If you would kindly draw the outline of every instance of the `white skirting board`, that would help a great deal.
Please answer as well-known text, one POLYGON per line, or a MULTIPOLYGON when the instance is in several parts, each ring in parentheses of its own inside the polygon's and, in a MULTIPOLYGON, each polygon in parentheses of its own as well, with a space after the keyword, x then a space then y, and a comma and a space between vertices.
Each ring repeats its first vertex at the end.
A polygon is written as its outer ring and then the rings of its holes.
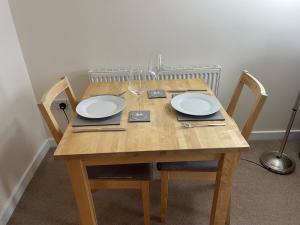
POLYGON ((30 182, 34 174, 50 148, 55 146, 55 142, 51 137, 50 139, 46 139, 40 147, 35 156, 30 163, 24 173, 19 182, 13 190, 11 195, 4 205, 3 209, 0 213, 0 225, 6 225, 11 216, 15 209, 24 192, 26 188, 30 182))
MULTIPOLYGON (((283 139, 283 138, 285 134, 285 130, 270 130, 268 131, 253 131, 250 137, 250 140, 279 140, 283 139)), ((291 130, 289 137, 289 140, 296 140, 296 139, 300 140, 300 130, 291 130)))

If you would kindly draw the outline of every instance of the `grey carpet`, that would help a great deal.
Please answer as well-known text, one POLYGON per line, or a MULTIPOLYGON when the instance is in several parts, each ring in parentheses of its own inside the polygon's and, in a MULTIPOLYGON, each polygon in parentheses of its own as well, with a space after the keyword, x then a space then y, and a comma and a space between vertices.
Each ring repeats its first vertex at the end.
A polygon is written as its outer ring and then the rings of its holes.
MULTIPOLYGON (((232 225, 300 225, 300 164, 297 155, 300 148, 300 141, 288 142, 287 153, 296 160, 297 164, 296 172, 287 176, 273 174, 255 165, 244 161, 240 162, 235 176, 232 195, 232 225)), ((54 161, 52 157, 53 151, 50 151, 42 163, 24 194, 8 224, 9 225, 73 225, 78 224, 76 207, 70 183, 64 163, 60 161, 54 161)), ((170 183, 169 204, 166 225, 208 225, 212 198, 213 184, 209 182, 202 182, 174 181, 170 183)), ((139 191, 133 190, 100 190, 93 194, 99 225, 143 225, 142 205, 139 191)), ((251 141, 252 151, 241 156, 257 162, 260 155, 263 151, 279 148, 280 142, 251 141)), ((159 196, 160 190, 159 181, 155 180, 151 185, 151 215, 152 225, 159 225, 159 196)))

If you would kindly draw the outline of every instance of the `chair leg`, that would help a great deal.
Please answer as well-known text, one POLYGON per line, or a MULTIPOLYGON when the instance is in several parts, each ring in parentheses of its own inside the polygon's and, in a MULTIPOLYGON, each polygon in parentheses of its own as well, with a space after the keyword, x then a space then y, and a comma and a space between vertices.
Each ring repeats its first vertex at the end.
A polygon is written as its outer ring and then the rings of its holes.
POLYGON ((230 197, 229 204, 227 214, 225 225, 226 223, 226 225, 230 225, 230 221, 231 211, 231 195, 230 197))
POLYGON ((168 200, 168 182, 169 176, 168 172, 164 171, 162 171, 161 174, 161 204, 160 215, 160 219, 162 223, 165 223, 165 219, 166 215, 168 200))
POLYGON ((150 181, 143 181, 141 185, 142 193, 143 208, 144 212, 144 225, 150 225, 150 202, 149 185, 150 181))

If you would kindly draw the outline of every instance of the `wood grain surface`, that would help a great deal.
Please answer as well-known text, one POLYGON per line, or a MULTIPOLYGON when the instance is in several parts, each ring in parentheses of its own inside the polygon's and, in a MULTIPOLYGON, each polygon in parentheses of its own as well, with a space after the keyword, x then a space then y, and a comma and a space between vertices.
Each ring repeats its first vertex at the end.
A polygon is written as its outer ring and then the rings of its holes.
MULTIPOLYGON (((188 129, 182 127, 176 118, 176 112, 170 105, 171 97, 172 93, 167 93, 167 98, 148 99, 146 92, 142 97, 142 110, 150 110, 151 114, 151 122, 139 123, 127 123, 129 111, 138 109, 138 101, 136 96, 128 91, 123 95, 126 101, 126 107, 122 114, 121 124, 120 126, 128 129, 124 132, 102 132, 72 133, 72 128, 69 124, 54 154, 55 159, 69 159, 73 158, 82 159, 94 159, 104 157, 106 158, 120 156, 124 156, 124 160, 127 154, 131 156, 140 156, 139 160, 147 162, 147 155, 152 157, 155 162, 155 156, 162 156, 167 153, 170 156, 178 154, 186 155, 194 155, 206 153, 219 154, 245 150, 249 150, 249 145, 242 135, 234 120, 230 118, 222 106, 221 111, 225 117, 226 126, 222 127, 204 127, 188 129)), ((167 90, 178 89, 206 89, 208 88, 204 81, 198 79, 192 80, 171 80, 147 81, 148 89, 163 89, 167 90)), ((116 94, 128 89, 128 82, 113 82, 111 83, 96 83, 90 84, 82 98, 97 94, 116 94)), ((171 161, 179 161, 180 157, 174 157, 171 161)), ((212 95, 212 91, 206 92, 198 92, 212 95)), ((211 123, 203 121, 205 122, 196 122, 200 124, 211 123)), ((184 160, 198 160, 195 158, 187 159, 188 157, 184 160)))

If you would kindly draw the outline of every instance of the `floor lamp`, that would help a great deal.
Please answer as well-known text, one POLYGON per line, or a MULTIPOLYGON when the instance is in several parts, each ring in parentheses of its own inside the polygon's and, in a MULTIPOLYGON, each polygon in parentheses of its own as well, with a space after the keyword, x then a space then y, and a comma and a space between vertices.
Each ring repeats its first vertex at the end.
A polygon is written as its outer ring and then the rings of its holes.
POLYGON ((260 160, 261 164, 266 168, 275 173, 282 174, 288 174, 293 172, 295 168, 295 161, 287 156, 284 152, 285 147, 295 118, 299 107, 300 95, 300 89, 298 95, 298 96, 295 104, 292 110, 292 114, 289 123, 287 127, 286 132, 281 144, 280 149, 281 150, 277 151, 266 152, 261 155, 260 160))

